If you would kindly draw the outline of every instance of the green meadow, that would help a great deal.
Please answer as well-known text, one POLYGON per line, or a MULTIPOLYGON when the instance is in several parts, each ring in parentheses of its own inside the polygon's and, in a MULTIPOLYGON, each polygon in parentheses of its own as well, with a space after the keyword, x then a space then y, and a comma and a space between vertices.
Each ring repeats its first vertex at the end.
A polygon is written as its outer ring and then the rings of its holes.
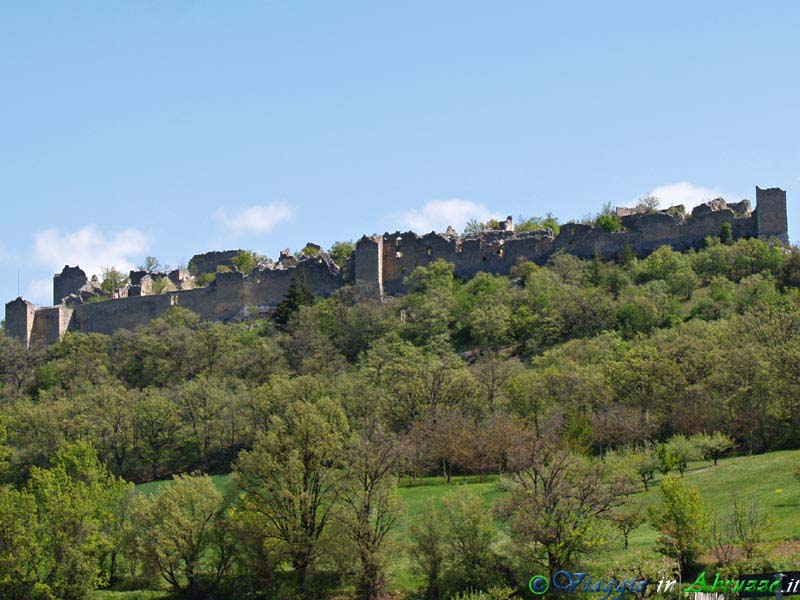
MULTIPOLYGON (((765 550, 779 559, 787 553, 800 557, 800 482, 791 474, 800 463, 800 451, 779 451, 761 455, 721 459, 716 466, 707 461, 691 463, 685 474, 686 481, 699 489, 704 499, 712 509, 725 512, 730 506, 734 495, 756 497, 761 507, 771 516, 771 522, 765 534, 765 550)), ((391 587, 398 592, 417 590, 421 584, 404 550, 407 540, 407 527, 432 503, 439 503, 443 496, 465 486, 481 497, 488 511, 502 492, 498 489, 496 476, 480 479, 472 476, 464 478, 454 477, 448 486, 442 477, 421 478, 413 486, 404 478, 398 488, 404 510, 394 534, 394 550, 396 554, 390 571, 391 587)), ((659 557, 654 548, 658 533, 645 523, 630 534, 628 549, 624 549, 621 542, 604 552, 585 558, 585 567, 597 573, 614 565, 634 565, 643 558, 659 557)), ((95 597, 99 600, 152 600, 162 596, 155 592, 98 592, 95 597)), ((658 486, 660 479, 659 475, 648 491, 640 490, 633 495, 634 500, 641 501, 646 508, 659 502, 658 486)), ((169 485, 169 480, 148 483, 137 486, 137 493, 154 493, 161 485, 169 485)), ((213 476, 214 483, 222 490, 229 481, 230 475, 213 476)), ((496 522, 499 545, 505 537, 502 523, 496 522)))

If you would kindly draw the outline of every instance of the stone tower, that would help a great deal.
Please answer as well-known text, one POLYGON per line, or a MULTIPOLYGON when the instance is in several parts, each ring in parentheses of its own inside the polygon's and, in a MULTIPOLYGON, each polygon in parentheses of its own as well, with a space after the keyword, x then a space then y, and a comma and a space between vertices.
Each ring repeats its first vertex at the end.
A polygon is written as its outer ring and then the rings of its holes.
POLYGON ((22 343, 25 347, 29 346, 33 327, 36 310, 34 304, 25 300, 21 297, 7 303, 5 307, 5 326, 6 334, 22 343))
POLYGON ((776 237, 785 243, 789 243, 788 234, 786 191, 779 188, 763 189, 756 187, 756 208, 755 212, 758 236, 763 238, 776 237))
POLYGON ((65 265, 61 273, 54 276, 53 285, 53 304, 58 305, 62 303, 63 298, 73 293, 76 293, 88 283, 87 275, 79 266, 73 267, 65 265))

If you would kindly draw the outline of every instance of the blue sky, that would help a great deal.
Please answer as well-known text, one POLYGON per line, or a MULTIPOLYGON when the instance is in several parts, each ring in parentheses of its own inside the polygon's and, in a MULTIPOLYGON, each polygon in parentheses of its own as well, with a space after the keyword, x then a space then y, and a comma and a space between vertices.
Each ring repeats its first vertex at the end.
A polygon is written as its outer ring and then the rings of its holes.
POLYGON ((6 2, 0 8, 0 228, 0 296, 6 301, 16 296, 18 270, 22 295, 42 304, 51 302, 51 275, 67 262, 95 270, 104 264, 128 268, 151 254, 174 266, 205 250, 244 247, 276 256, 281 249, 399 229, 438 230, 471 217, 553 213, 562 220, 577 219, 609 202, 624 205, 653 190, 666 201, 698 202, 721 193, 728 199, 753 198, 755 185, 784 187, 789 193, 791 240, 800 238, 800 5, 795 2, 468 3, 460 2, 6 2))

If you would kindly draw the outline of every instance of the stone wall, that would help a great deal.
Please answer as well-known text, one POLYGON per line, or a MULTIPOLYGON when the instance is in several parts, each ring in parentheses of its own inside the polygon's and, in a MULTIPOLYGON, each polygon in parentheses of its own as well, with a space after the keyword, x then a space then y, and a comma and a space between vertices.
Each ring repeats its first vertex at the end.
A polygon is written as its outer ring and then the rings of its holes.
POLYGON ((85 272, 79 266, 73 267, 66 265, 61 273, 54 276, 53 287, 53 304, 57 305, 61 304, 62 300, 71 294, 76 293, 89 282, 85 272))
MULTIPOLYGON (((757 207, 751 214, 747 202, 728 205, 720 199, 697 207, 687 216, 679 209, 646 214, 621 211, 622 232, 608 232, 598 227, 574 223, 564 225, 556 237, 548 230, 515 233, 509 219, 502 229, 464 238, 450 228, 443 234, 394 233, 361 238, 347 267, 350 283, 369 288, 377 295, 404 293, 404 280, 418 266, 441 259, 454 263, 456 276, 468 278, 482 271, 505 275, 522 259, 544 264, 558 251, 589 259, 598 254, 606 259, 614 259, 631 252, 643 258, 664 244, 681 251, 704 246, 706 237, 719 236, 725 223, 730 223, 733 238, 776 237, 788 243, 785 191, 776 188, 764 190, 757 188, 757 207)), ((67 330, 90 333, 112 333, 118 329, 130 329, 148 322, 176 305, 195 311, 202 319, 224 321, 266 312, 276 306, 285 298, 293 275, 302 279, 314 295, 326 296, 345 284, 344 271, 323 252, 297 261, 289 251, 283 251, 279 262, 259 266, 246 276, 236 271, 219 273, 209 287, 179 290, 157 295, 146 295, 154 273, 131 272, 132 284, 127 297, 77 304, 74 310, 60 300, 90 284, 79 267, 67 267, 54 278, 54 297, 58 297, 57 307, 37 309, 20 297, 6 304, 6 333, 26 344, 54 344, 67 330)), ((194 273, 216 272, 217 266, 228 265, 239 250, 198 254, 189 263, 194 273)), ((176 271, 169 276, 182 281, 181 273, 176 271)))
POLYGON ((149 322, 174 306, 179 306, 192 310, 205 320, 227 321, 249 315, 249 308, 266 310, 274 308, 285 297, 291 277, 294 272, 305 279, 306 284, 314 295, 326 296, 343 284, 338 267, 325 256, 317 256, 301 261, 295 269, 257 269, 246 277, 238 272, 218 273, 214 281, 207 287, 169 292, 164 294, 136 296, 80 305, 75 308, 69 330, 90 333, 112 333, 119 329, 131 329, 149 322))
POLYGON ((785 191, 779 189, 761 190, 757 188, 757 208, 751 215, 747 201, 729 205, 720 199, 696 207, 690 216, 678 211, 628 215, 620 218, 624 229, 618 232, 607 232, 599 227, 572 223, 562 226, 556 238, 548 231, 514 233, 510 228, 463 238, 454 233, 419 235, 413 232, 397 232, 376 238, 362 238, 357 245, 354 259, 356 280, 361 281, 362 277, 389 294, 396 294, 405 292, 404 279, 417 267, 441 259, 454 263, 456 276, 468 278, 481 271, 505 275, 521 258, 544 265, 555 252, 565 252, 588 260, 598 254, 605 259, 616 259, 629 252, 643 258, 664 244, 680 251, 703 248, 707 236, 719 237, 724 223, 730 223, 733 239, 752 237, 776 237, 788 243, 785 191), (377 264, 374 256, 377 252, 380 266, 375 273, 377 264))
POLYGON ((188 269, 191 274, 196 276, 206 273, 212 273, 216 272, 219 266, 232 267, 231 260, 239 254, 243 250, 227 250, 225 251, 214 251, 196 255, 191 258, 188 265, 188 269))
POLYGON ((70 325, 73 309, 62 304, 57 306, 38 309, 35 314, 34 324, 31 332, 30 343, 31 346, 44 346, 53 344, 59 341, 70 325))

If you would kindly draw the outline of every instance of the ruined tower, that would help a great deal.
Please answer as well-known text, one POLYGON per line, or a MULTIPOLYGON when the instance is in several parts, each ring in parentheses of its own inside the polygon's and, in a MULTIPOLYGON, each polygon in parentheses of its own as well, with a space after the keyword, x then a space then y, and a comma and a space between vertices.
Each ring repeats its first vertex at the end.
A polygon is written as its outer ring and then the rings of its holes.
POLYGON ((71 294, 76 293, 84 287, 89 281, 85 273, 79 266, 73 267, 65 265, 61 273, 55 275, 53 282, 53 305, 60 305, 63 299, 71 294))
POLYGON ((763 189, 756 187, 756 208, 755 213, 758 236, 763 238, 776 237, 785 243, 789 243, 788 231, 786 191, 779 188, 773 188, 763 189))
POLYGON ((5 304, 5 329, 8 336, 21 342, 25 347, 29 346, 35 315, 36 309, 34 304, 25 300, 21 296, 5 304))

